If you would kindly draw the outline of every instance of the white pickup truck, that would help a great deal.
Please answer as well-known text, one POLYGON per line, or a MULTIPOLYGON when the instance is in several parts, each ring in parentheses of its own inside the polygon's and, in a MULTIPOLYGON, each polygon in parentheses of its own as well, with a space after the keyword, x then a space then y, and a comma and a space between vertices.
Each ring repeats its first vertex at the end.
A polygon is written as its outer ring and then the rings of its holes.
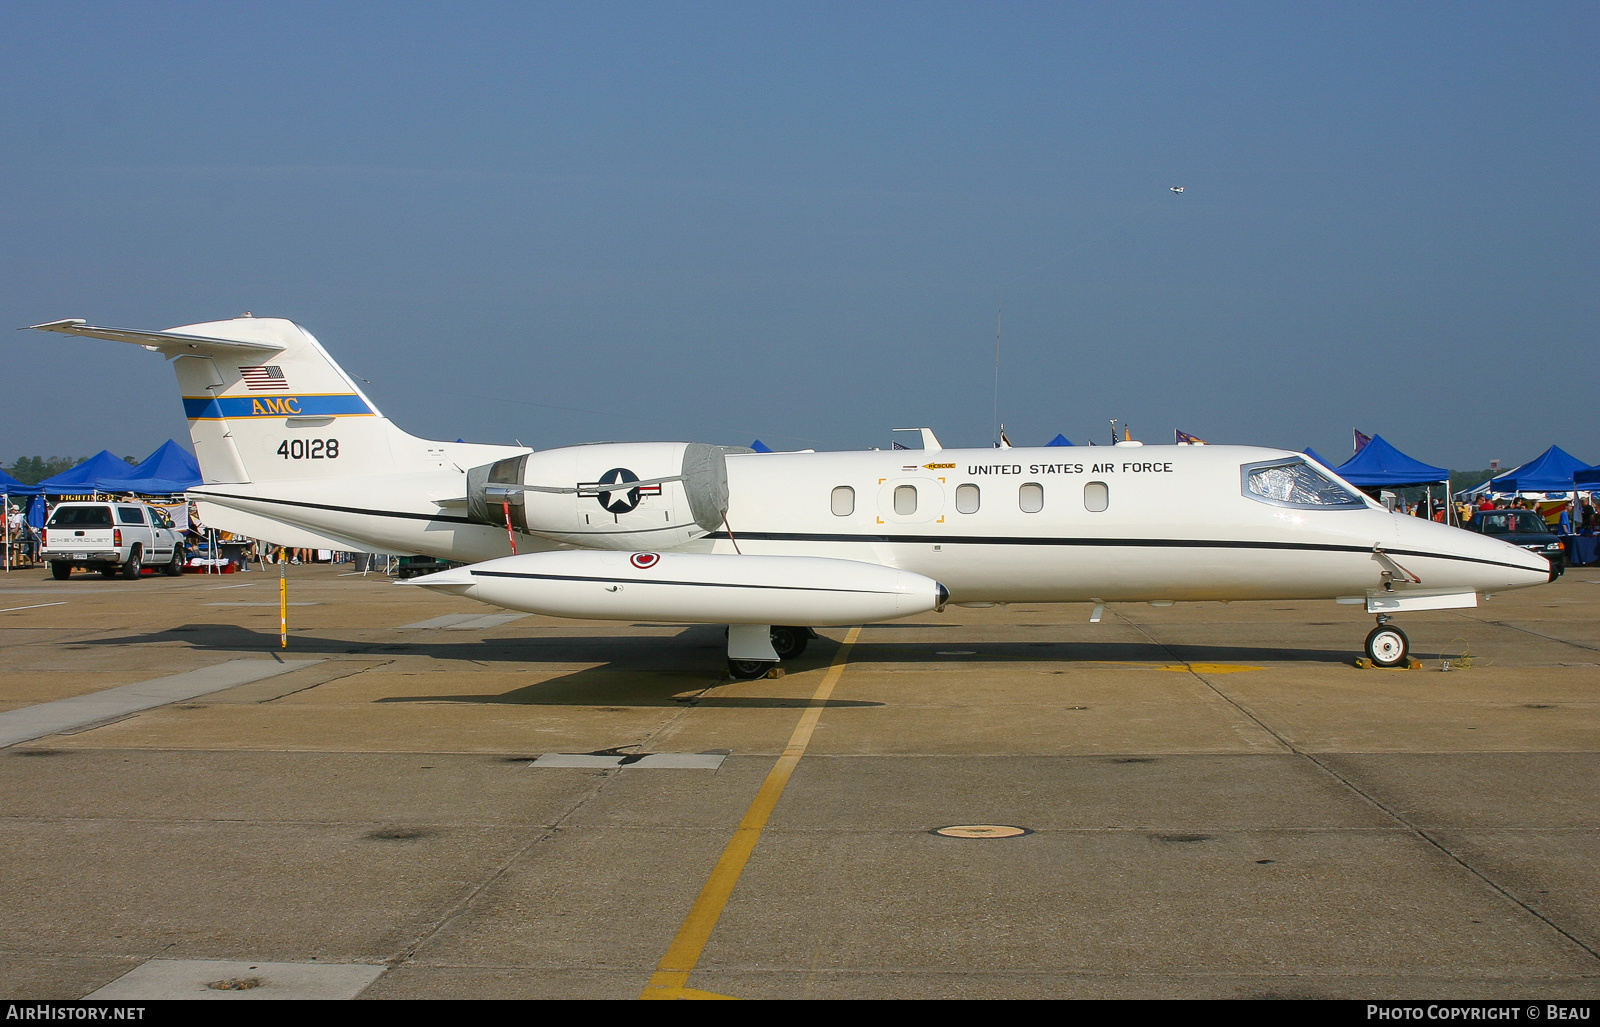
POLYGON ((144 565, 159 566, 164 575, 181 575, 185 558, 181 535, 166 512, 137 502, 64 502, 55 507, 43 531, 42 558, 49 563, 53 578, 66 580, 76 566, 99 571, 105 577, 138 578, 144 565))

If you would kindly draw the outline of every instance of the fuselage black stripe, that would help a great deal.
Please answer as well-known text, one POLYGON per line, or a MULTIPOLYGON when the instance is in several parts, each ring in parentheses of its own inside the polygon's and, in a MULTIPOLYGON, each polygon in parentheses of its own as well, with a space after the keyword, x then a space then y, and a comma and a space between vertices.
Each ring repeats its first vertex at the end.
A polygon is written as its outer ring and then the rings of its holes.
POLYGON ((469 569, 473 576, 612 583, 620 585, 644 584, 794 591, 805 591, 837 593, 892 595, 901 594, 877 590, 742 583, 623 578, 519 572, 495 571, 469 569))
MULTIPOLYGON (((741 540, 963 545, 1054 546, 1109 548, 1246 549, 1371 554, 1374 550, 1370 546, 1265 541, 1147 538, 1013 536, 966 536, 800 533, 738 531, 734 536, 741 540)), ((1445 553, 1391 549, 1380 547, 1387 555, 1440 559, 1531 571, 1536 569, 1524 565, 1445 553)), ((726 531, 709 533, 706 537, 713 540, 729 539, 726 531)))

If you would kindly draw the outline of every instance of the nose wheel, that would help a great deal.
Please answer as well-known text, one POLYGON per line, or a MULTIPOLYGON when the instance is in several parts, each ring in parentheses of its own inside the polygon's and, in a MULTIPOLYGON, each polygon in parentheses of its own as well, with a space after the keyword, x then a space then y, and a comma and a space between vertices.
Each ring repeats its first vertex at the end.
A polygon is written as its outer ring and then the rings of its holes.
POLYGON ((1409 639, 1401 629, 1389 623, 1381 623, 1366 636, 1365 649, 1368 658, 1378 667, 1395 667, 1404 665, 1409 655, 1409 639))
POLYGON ((735 680, 753 680, 765 677, 769 671, 778 666, 778 661, 746 660, 740 660, 728 659, 728 674, 735 680))

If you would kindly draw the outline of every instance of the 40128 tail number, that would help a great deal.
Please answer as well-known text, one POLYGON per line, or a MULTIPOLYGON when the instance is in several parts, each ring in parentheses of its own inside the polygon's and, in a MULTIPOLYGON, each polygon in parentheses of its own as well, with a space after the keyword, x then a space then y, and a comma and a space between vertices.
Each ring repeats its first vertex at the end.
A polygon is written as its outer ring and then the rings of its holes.
POLYGON ((324 459, 335 459, 339 457, 340 445, 338 439, 296 439, 283 441, 275 452, 283 458, 296 460, 307 459, 317 460, 324 459))

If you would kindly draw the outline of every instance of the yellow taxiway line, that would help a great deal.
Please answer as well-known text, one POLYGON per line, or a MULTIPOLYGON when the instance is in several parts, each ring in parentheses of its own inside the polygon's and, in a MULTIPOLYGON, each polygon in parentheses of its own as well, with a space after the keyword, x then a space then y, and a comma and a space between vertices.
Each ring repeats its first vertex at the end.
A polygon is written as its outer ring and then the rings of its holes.
POLYGON ((851 628, 775 765, 767 776, 651 978, 641 994, 640 999, 721 999, 731 997, 687 987, 688 981, 774 809, 809 743, 822 713, 844 669, 850 650, 858 639, 861 627, 851 628))

